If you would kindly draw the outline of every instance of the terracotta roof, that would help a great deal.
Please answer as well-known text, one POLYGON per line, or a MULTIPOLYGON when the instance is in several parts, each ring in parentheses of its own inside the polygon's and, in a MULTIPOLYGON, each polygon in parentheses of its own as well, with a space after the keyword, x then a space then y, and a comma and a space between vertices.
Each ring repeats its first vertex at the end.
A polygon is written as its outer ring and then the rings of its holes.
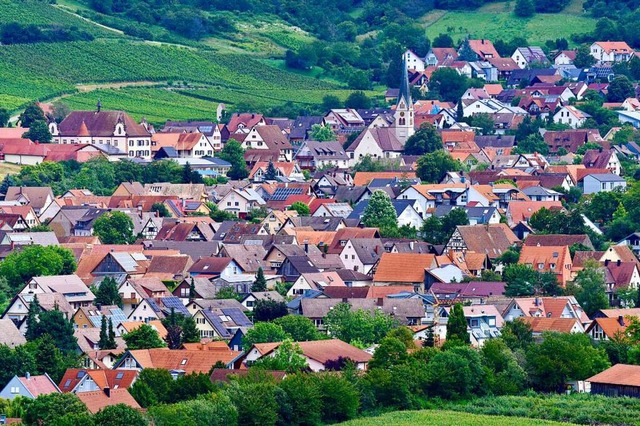
MULTIPOLYGON (((312 359, 322 364, 338 359, 340 357, 348 358, 355 362, 368 362, 371 358, 370 354, 347 343, 337 339, 324 340, 301 342, 297 343, 302 350, 304 356, 312 359)), ((276 347, 271 350, 275 350, 280 343, 278 343, 276 347)), ((262 355, 267 353, 272 351, 268 351, 262 355)))
POLYGON ((342 246, 341 241, 347 241, 357 239, 373 239, 379 237, 379 232, 377 228, 368 228, 346 227, 348 228, 343 228, 336 231, 333 239, 328 250, 328 253, 337 254, 341 252, 344 247, 342 246))
POLYGON ((206 257, 208 258, 203 258, 194 263, 189 270, 190 273, 197 272, 197 273, 219 275, 229 264, 233 259, 229 257, 206 257))
MULTIPOLYGON (((223 382, 227 383, 230 382, 230 378, 237 377, 242 377, 246 376, 250 373, 249 369, 240 370, 238 369, 233 370, 217 368, 212 371, 210 379, 213 383, 223 382)), ((285 371, 268 371, 264 371, 269 374, 277 381, 283 380, 287 376, 285 371)))
MULTIPOLYGON (((245 128, 249 129, 253 127, 259 123, 264 118, 262 114, 246 113, 234 113, 229 120, 228 124, 226 126, 227 130, 231 133, 235 133, 241 125, 245 128)), ((232 138, 234 136, 229 136, 232 138)))
POLYGON ((229 350, 225 351, 180 350, 170 350, 163 347, 158 349, 134 350, 128 352, 141 364, 142 368, 159 368, 169 370, 180 370, 185 372, 185 374, 196 373, 208 373, 215 364, 219 361, 228 364, 239 356, 241 352, 229 350))
POLYGON ((343 299, 362 298, 366 298, 368 293, 372 287, 357 287, 335 286, 327 286, 324 290, 324 294, 330 298, 335 299, 343 299))
POLYGON ((141 125, 137 123, 126 113, 122 111, 72 111, 59 125, 59 130, 60 136, 78 136, 80 132, 86 130, 92 137, 112 137, 114 133, 116 126, 119 122, 123 123, 125 128, 126 136, 131 137, 149 137, 150 133, 141 125))
POLYGON ((575 318, 556 318, 534 317, 521 317, 522 320, 530 325, 534 333, 541 333, 547 331, 551 331, 565 333, 570 333, 574 326, 579 323, 579 319, 575 318))
POLYGON ((563 207, 561 201, 518 201, 514 202, 510 202, 507 208, 511 219, 512 223, 516 224, 523 221, 527 222, 535 212, 543 208, 550 209, 562 209, 563 207))
POLYGON ((599 383, 613 385, 627 386, 640 387, 640 366, 636 365, 616 364, 608 369, 585 380, 592 383, 599 383))
POLYGON ((611 41, 603 42, 599 41, 594 43, 598 45, 607 53, 615 52, 618 53, 628 53, 630 54, 634 52, 632 48, 625 42, 621 41, 611 41))
POLYGON ((40 395, 44 395, 52 393, 59 393, 60 391, 56 385, 48 375, 46 374, 42 375, 25 377, 20 377, 18 378, 22 385, 36 398, 40 395))
POLYGON ((500 223, 498 224, 476 225, 457 226, 457 229, 467 246, 467 250, 488 255, 492 259, 496 258, 520 240, 517 237, 506 224, 500 223))
POLYGON ((154 152, 159 150, 164 147, 172 147, 178 150, 192 150, 200 141, 204 135, 198 132, 188 133, 183 132, 179 133, 156 133, 152 135, 152 141, 153 141, 151 149, 154 152))
POLYGON ((96 385, 101 389, 109 388, 112 389, 125 389, 130 387, 136 379, 138 374, 136 370, 123 369, 109 370, 95 370, 71 368, 67 369, 63 377, 60 381, 59 388, 63 393, 70 392, 74 389, 85 375, 89 375, 96 385))
POLYGON ((109 396, 103 391, 80 392, 76 394, 81 401, 86 405, 90 413, 94 414, 106 407, 118 404, 124 404, 140 411, 141 407, 126 389, 109 389, 109 396))
POLYGON ((501 57, 490 40, 484 39, 479 40, 468 40, 469 46, 475 53, 479 55, 481 59, 496 58, 501 57))
POLYGON ((392 172, 356 172, 353 181, 354 186, 366 186, 374 179, 390 179, 394 178, 403 179, 415 179, 416 175, 414 171, 396 171, 392 172))
POLYGON ((613 318, 595 318, 592 324, 588 327, 586 331, 588 332, 597 325, 601 328, 606 336, 610 339, 614 337, 619 333, 624 333, 629 323, 630 323, 628 319, 621 315, 622 319, 617 317, 613 318), (622 324, 619 322, 622 321, 622 324))
POLYGON ((374 276, 374 282, 420 283, 423 283, 425 278, 425 270, 430 269, 435 266, 435 256, 431 254, 395 253, 383 253, 377 266, 374 276))

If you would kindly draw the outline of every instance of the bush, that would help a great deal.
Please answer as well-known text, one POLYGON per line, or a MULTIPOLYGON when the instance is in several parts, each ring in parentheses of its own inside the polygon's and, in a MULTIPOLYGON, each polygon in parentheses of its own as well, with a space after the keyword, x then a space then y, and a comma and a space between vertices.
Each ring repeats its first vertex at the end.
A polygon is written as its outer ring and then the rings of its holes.
POLYGON ((358 392, 353 384, 341 376, 331 373, 314 376, 321 393, 322 409, 322 421, 325 423, 332 423, 344 421, 354 418, 357 414, 358 408, 360 403, 358 392))

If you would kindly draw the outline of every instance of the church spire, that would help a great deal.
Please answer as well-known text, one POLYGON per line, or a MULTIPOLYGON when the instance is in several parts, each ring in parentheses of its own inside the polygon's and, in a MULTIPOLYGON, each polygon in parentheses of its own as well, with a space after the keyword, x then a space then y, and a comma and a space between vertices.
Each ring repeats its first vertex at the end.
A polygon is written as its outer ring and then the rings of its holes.
POLYGON ((402 68, 402 78, 400 86, 397 105, 400 105, 404 99, 404 105, 407 106, 412 105, 411 93, 409 84, 408 73, 408 67, 407 62, 406 55, 407 54, 403 55, 402 68))

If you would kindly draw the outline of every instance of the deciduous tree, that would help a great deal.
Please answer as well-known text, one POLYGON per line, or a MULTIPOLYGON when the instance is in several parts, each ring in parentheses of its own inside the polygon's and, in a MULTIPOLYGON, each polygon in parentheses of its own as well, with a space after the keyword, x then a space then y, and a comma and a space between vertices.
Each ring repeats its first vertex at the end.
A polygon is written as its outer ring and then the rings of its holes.
POLYGON ((231 180, 241 180, 246 178, 249 174, 244 157, 244 150, 239 142, 238 142, 233 139, 228 140, 218 157, 230 163, 231 167, 227 175, 231 180))
POLYGON ((451 308, 447 324, 447 330, 446 337, 447 341, 458 341, 466 344, 470 344, 470 338, 467 329, 467 321, 465 317, 462 305, 458 303, 451 308))
POLYGON ((165 347, 165 343, 160 338, 156 330, 147 324, 143 324, 128 333, 126 333, 122 336, 126 343, 127 349, 131 350, 144 349, 148 349, 165 347))
POLYGON ((130 244, 134 242, 135 238, 134 233, 133 235, 134 228, 132 219, 125 213, 118 211, 114 211, 105 213, 96 219, 93 226, 94 234, 99 237, 101 242, 104 244, 130 244))
POLYGON ((397 220, 396 211, 387 193, 386 192, 377 190, 373 192, 364 211, 362 218, 362 223, 368 227, 375 227, 381 229, 393 229, 397 228, 397 220))
POLYGON ((418 159, 416 174, 423 181, 429 183, 439 183, 445 176, 447 172, 454 171, 459 171, 465 169, 458 160, 454 160, 451 155, 443 150, 439 150, 431 153, 426 154, 418 159))

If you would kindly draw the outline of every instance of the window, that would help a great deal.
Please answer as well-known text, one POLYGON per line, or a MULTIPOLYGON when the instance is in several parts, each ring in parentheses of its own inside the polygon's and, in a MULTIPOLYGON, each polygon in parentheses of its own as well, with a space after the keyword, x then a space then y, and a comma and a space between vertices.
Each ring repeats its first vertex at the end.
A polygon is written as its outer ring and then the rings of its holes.
POLYGON ((11 387, 11 393, 14 394, 18 394, 20 391, 19 387, 11 387))
POLYGON ((471 327, 478 327, 479 325, 479 320, 477 319, 471 319, 471 327))
POLYGON ((538 269, 544 269, 544 263, 538 263, 538 269))

